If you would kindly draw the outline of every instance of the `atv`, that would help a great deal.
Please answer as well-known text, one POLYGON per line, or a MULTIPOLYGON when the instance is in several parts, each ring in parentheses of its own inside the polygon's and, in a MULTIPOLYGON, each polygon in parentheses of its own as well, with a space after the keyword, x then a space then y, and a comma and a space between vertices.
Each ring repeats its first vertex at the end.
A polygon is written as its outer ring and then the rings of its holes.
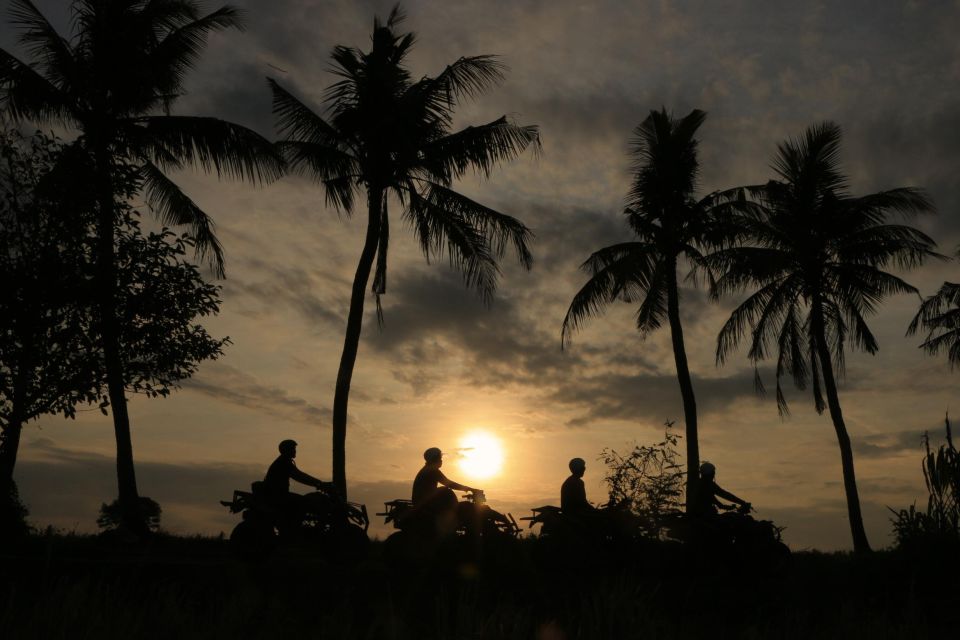
POLYGON ((369 520, 365 505, 343 500, 332 486, 325 485, 315 492, 304 495, 294 494, 293 504, 279 502, 268 495, 262 481, 252 483, 250 492, 235 490, 231 501, 220 501, 232 513, 242 513, 242 521, 235 526, 230 536, 230 543, 239 555, 246 558, 262 558, 281 544, 321 549, 335 559, 356 559, 364 554, 369 542, 367 535, 369 520))

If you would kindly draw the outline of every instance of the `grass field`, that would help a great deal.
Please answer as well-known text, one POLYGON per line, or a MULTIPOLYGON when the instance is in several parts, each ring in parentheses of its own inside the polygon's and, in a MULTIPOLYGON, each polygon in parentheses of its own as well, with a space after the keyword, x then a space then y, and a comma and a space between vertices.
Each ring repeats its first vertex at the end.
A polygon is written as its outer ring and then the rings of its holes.
POLYGON ((883 551, 862 558, 846 554, 795 553, 789 564, 773 568, 754 562, 694 555, 681 546, 654 543, 617 550, 556 550, 533 538, 486 553, 475 562, 418 562, 400 567, 386 561, 383 543, 373 543, 366 558, 351 567, 308 550, 282 549, 258 564, 236 560, 224 539, 160 537, 142 545, 89 536, 34 536, 5 549, 0 559, 0 634, 4 639, 209 638, 429 638, 460 639, 515 638, 551 640, 585 638, 916 638, 953 637, 960 600, 957 558, 938 554, 925 557, 883 551))

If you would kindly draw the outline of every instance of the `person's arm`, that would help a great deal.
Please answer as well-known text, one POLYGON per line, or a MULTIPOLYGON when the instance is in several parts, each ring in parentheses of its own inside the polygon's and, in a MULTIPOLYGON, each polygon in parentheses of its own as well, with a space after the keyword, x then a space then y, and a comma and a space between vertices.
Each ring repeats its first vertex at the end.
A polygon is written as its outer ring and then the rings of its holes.
POLYGON ((745 506, 749 504, 745 501, 741 499, 733 494, 720 488, 719 486, 715 485, 714 500, 718 496, 723 498, 726 500, 745 506))
POLYGON ((438 482, 445 487, 455 490, 462 491, 477 491, 474 488, 460 484, 449 479, 440 471, 438 469, 438 482))
POLYGON ((306 473, 299 470, 294 463, 291 462, 290 474, 290 478, 303 484, 317 488, 319 488, 327 483, 324 482, 306 473))

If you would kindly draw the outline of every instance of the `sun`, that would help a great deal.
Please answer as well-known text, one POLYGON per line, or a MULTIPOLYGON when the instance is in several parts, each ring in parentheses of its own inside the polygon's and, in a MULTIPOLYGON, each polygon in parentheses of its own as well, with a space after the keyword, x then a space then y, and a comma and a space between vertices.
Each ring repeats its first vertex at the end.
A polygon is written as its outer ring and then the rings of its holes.
POLYGON ((461 469, 464 473, 474 478, 481 479, 489 478, 497 474, 501 469, 504 457, 502 445, 498 439, 488 433, 480 431, 470 433, 461 439, 459 449, 460 457, 458 462, 461 469))

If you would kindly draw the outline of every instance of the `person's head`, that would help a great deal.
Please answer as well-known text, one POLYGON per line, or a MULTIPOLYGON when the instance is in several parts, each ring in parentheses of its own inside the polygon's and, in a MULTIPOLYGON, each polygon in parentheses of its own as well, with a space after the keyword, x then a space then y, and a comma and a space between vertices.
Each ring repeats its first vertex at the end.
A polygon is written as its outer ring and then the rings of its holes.
POLYGON ((699 466, 700 477, 705 479, 712 480, 714 479, 716 472, 716 468, 712 463, 708 462, 704 462, 699 466))
POLYGON ((427 465, 432 465, 438 467, 442 465, 442 451, 436 447, 432 447, 423 452, 423 456, 427 465))
POLYGON ((569 461, 568 465, 572 474, 578 477, 582 477, 585 473, 586 465, 585 461, 581 458, 574 458, 569 461))
POLYGON ((278 447, 280 454, 286 457, 292 458, 296 458, 296 450, 297 444, 294 440, 288 439, 281 442, 278 447))

